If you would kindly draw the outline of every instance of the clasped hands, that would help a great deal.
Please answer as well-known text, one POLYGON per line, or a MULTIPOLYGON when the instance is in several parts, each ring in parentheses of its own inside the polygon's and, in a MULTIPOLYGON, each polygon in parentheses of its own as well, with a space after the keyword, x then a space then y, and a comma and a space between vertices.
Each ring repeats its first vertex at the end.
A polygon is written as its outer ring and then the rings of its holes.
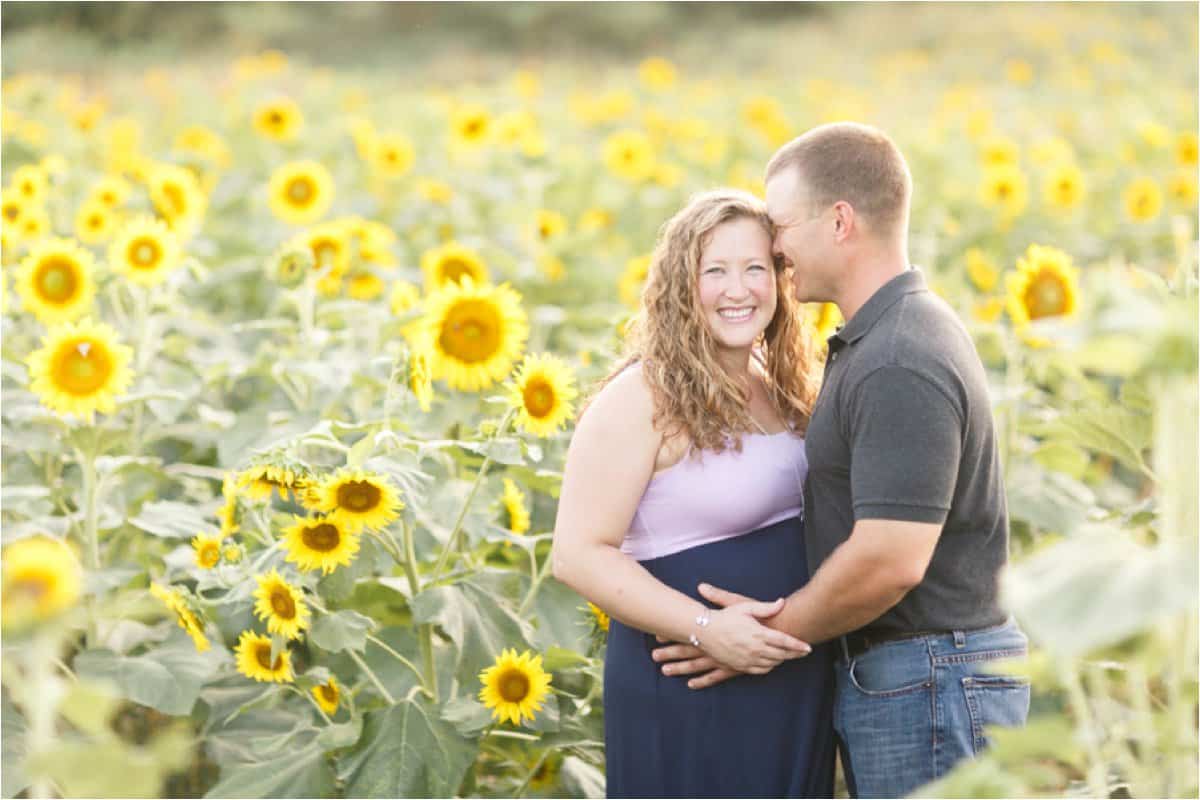
POLYGON ((763 623, 783 610, 785 601, 781 598, 772 602, 762 602, 703 583, 699 587, 700 595, 722 608, 711 615, 709 625, 703 629, 700 647, 678 643, 670 643, 662 637, 655 637, 666 646, 653 649, 652 656, 656 662, 664 663, 663 674, 674 676, 702 674, 688 680, 688 686, 694 689, 707 688, 742 673, 764 674, 786 660, 807 656, 812 651, 810 645, 783 632, 771 628, 763 623))

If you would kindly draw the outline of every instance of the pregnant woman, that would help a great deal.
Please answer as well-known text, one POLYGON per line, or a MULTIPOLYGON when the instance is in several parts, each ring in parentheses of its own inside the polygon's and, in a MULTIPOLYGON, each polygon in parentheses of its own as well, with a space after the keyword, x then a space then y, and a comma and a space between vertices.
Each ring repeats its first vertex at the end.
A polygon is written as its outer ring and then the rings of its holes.
POLYGON ((781 268, 772 257, 772 230, 762 202, 742 191, 720 190, 699 195, 665 225, 653 256, 640 310, 627 337, 627 353, 582 412, 568 452, 554 535, 553 574, 612 616, 603 682, 609 797, 831 797, 833 789, 832 656, 826 644, 814 648, 761 623, 782 608, 782 600, 712 609, 697 593, 702 580, 751 596, 784 598, 809 579, 804 546, 802 485, 807 468, 803 436, 818 386, 811 344, 781 268), (651 656, 658 638, 695 644, 721 663, 747 673, 700 692, 664 672, 651 656))

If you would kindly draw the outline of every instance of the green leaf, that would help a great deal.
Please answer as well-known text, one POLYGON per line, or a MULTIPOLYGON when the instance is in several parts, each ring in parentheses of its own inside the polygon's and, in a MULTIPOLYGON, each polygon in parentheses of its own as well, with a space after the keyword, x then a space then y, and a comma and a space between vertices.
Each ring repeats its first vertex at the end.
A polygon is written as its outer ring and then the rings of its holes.
POLYGON ((347 650, 361 651, 365 646, 367 634, 373 630, 375 623, 371 618, 351 610, 344 610, 328 614, 320 615, 314 623, 309 635, 310 642, 329 652, 336 652, 347 650))
POLYGON ((606 783, 604 773, 598 768, 575 756, 568 756, 564 759, 560 772, 560 780, 567 795, 571 797, 600 798, 605 797, 606 783))
POLYGON ((439 718, 423 696, 418 695, 390 707, 367 713, 363 733, 358 747, 339 760, 338 775, 346 781, 345 797, 453 797, 477 754, 476 743, 460 734, 451 723, 439 718))
POLYGON ((189 540, 200 533, 216 534, 217 530, 212 523, 208 522, 196 507, 188 504, 171 501, 156 501, 145 504, 137 516, 129 520, 130 524, 146 532, 160 537, 189 540))
POLYGON ((1025 465, 1014 465, 1013 474, 1007 479, 1008 508, 1010 517, 1015 520, 1022 520, 1043 531, 1067 533, 1086 521, 1089 513, 1096 505, 1095 495, 1088 487, 1067 475, 1059 472, 1047 472, 1025 465))
POLYGON ((348 722, 324 727, 316 740, 318 745, 326 751, 352 746, 358 742, 363 728, 363 718, 360 714, 351 718, 348 722))
POLYGON ((157 731, 147 747, 130 746, 114 736, 100 741, 78 740, 59 740, 42 752, 31 755, 27 765, 30 774, 45 775, 61 786, 66 797, 110 797, 151 798, 163 796, 162 782, 167 775, 188 765, 192 755, 192 739, 185 724, 174 724, 169 729, 157 731))
POLYGON ((551 577, 547 577, 540 586, 533 604, 533 617, 536 621, 534 640, 540 650, 547 651, 555 647, 582 654, 588 650, 590 642, 589 614, 580 610, 581 606, 586 608, 586 601, 570 588, 551 577))
POLYGON ((1032 459, 1047 469, 1065 474, 1077 480, 1082 478, 1090 462, 1089 456, 1078 447, 1065 442, 1054 441, 1037 448, 1032 454, 1032 459))
POLYGON ((236 797, 241 798, 303 798, 332 796, 335 787, 334 775, 321 747, 315 741, 302 749, 284 753, 281 757, 267 761, 223 767, 220 781, 205 794, 206 798, 236 797))
POLYGON ((173 716, 190 714, 204 682, 216 672, 225 657, 221 651, 211 650, 204 653, 197 652, 192 641, 181 629, 176 628, 164 644, 141 655, 125 656, 106 649, 90 649, 79 654, 74 661, 78 676, 110 681, 120 687, 121 696, 173 716))
POLYGON ((503 594, 479 585, 479 576, 453 585, 425 589, 412 600, 413 619, 419 623, 433 623, 439 625, 453 641, 457 649, 455 674, 462 686, 475 686, 478 682, 478 674, 506 648, 521 650, 529 647, 529 626, 503 603, 503 594))
POLYGON ((442 707, 442 719, 450 723, 463 735, 468 735, 477 733, 485 728, 491 723, 493 716, 486 706, 473 696, 463 696, 449 701, 442 707))

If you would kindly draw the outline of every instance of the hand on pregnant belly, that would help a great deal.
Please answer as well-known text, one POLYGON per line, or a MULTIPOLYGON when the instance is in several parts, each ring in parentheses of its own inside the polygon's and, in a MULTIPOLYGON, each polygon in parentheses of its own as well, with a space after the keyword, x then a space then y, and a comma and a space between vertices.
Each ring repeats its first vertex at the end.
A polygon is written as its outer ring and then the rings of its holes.
POLYGON ((775 616, 783 607, 784 602, 782 598, 772 602, 749 601, 733 605, 710 614, 710 624, 700 632, 700 647, 722 665, 740 672, 754 674, 765 674, 783 661, 808 655, 812 650, 808 644, 785 633, 765 626, 760 620, 775 616))

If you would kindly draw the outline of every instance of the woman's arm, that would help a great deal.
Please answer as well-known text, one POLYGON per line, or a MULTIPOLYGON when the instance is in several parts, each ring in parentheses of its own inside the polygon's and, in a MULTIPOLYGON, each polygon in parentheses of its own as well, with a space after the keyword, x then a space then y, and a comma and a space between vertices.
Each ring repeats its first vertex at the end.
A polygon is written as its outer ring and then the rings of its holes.
POLYGON ((618 550, 650 478, 662 437, 652 426, 653 405, 650 391, 638 371, 631 369, 608 384, 596 397, 578 424, 568 451, 557 513, 551 559, 555 577, 620 621, 632 627, 678 641, 687 641, 693 633, 700 638, 701 646, 718 661, 745 672, 764 673, 783 660, 808 654, 809 646, 791 636, 762 625, 755 617, 768 617, 779 611, 781 603, 750 603, 717 611, 658 581, 632 557, 618 550), (706 627, 698 626, 696 617, 706 613, 712 622, 706 627))

